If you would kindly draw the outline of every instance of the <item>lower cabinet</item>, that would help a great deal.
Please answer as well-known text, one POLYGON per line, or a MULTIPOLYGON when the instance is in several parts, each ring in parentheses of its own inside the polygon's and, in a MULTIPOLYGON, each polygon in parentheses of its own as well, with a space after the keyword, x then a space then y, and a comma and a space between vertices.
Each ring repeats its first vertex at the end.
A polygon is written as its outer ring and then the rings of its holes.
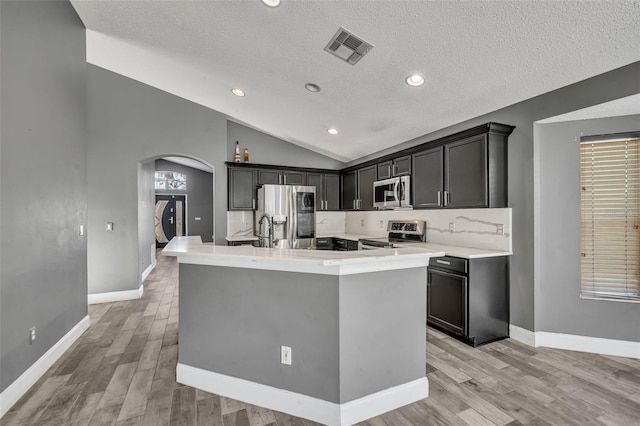
POLYGON ((444 332, 472 346, 480 345, 508 337, 509 333, 509 293, 508 256, 468 259, 446 256, 439 258, 431 258, 428 269, 427 278, 427 324, 444 332))

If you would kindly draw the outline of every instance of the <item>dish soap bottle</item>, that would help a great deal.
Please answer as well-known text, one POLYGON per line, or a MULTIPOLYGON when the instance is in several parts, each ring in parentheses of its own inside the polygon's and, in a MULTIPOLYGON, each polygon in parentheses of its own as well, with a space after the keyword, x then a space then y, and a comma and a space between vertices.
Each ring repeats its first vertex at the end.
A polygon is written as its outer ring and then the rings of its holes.
POLYGON ((234 159, 235 163, 240 163, 241 161, 239 145, 239 143, 237 140, 236 143, 235 154, 234 159))
POLYGON ((248 148, 245 148, 244 151, 244 163, 249 163, 249 153, 248 148))

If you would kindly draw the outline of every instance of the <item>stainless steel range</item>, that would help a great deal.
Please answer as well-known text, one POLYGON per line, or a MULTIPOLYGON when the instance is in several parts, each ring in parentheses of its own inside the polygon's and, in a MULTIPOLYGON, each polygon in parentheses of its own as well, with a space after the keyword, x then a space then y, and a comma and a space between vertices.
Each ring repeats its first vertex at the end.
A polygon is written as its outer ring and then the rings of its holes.
POLYGON ((360 239, 359 244, 362 249, 393 248, 395 243, 420 242, 426 242, 426 222, 417 220, 390 220, 387 227, 388 237, 365 239, 360 239))

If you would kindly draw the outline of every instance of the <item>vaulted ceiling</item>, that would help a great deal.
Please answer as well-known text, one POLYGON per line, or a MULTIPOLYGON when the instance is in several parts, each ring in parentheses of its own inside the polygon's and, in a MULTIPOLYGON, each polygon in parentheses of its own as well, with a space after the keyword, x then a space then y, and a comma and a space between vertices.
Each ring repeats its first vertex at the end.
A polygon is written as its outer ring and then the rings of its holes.
POLYGON ((131 1, 71 0, 87 29, 87 61, 216 110, 235 120, 282 139, 347 162, 419 136, 640 60, 640 4, 636 1, 376 1, 283 1, 278 7, 270 8, 259 1, 131 1), (375 47, 353 66, 323 50, 341 26, 375 47), (421 87, 410 87, 404 80, 413 73, 421 74, 426 81, 421 87), (305 89, 305 83, 314 83, 322 88, 316 94, 305 89), (238 97, 231 93, 232 88, 241 88, 247 96, 238 97), (339 130, 337 135, 328 134, 329 127, 339 130))

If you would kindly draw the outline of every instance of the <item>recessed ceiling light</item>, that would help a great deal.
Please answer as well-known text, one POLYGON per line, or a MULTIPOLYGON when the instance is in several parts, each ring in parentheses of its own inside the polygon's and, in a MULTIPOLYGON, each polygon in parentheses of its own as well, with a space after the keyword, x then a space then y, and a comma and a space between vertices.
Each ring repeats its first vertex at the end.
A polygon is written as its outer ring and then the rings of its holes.
POLYGON ((267 6, 272 7, 276 7, 280 5, 280 0, 260 0, 267 6))
POLYGON ((312 83, 308 83, 304 85, 306 89, 311 92, 318 92, 322 89, 317 85, 312 83))
POLYGON ((425 81, 423 77, 417 73, 406 78, 406 82, 409 86, 416 87, 423 85, 425 81))
POLYGON ((331 128, 327 130, 328 133, 332 135, 334 135, 338 134, 338 131, 336 129, 332 128, 331 128))
POLYGON ((233 94, 239 97, 244 97, 245 95, 245 94, 242 90, 237 88, 233 88, 231 91, 233 94))

